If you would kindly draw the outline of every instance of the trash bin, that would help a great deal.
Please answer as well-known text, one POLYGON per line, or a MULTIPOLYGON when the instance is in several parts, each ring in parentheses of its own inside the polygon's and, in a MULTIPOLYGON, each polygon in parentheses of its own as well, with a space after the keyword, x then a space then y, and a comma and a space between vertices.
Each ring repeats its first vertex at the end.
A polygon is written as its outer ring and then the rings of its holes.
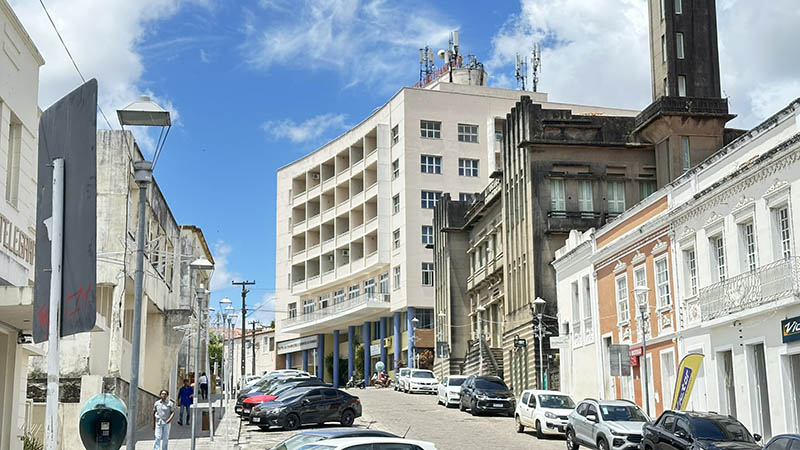
MULTIPOLYGON (((204 408, 202 411, 201 427, 201 431, 209 431, 210 429, 209 418, 208 409, 204 408)), ((212 406, 212 414, 216 415, 215 414, 214 408, 212 406)))

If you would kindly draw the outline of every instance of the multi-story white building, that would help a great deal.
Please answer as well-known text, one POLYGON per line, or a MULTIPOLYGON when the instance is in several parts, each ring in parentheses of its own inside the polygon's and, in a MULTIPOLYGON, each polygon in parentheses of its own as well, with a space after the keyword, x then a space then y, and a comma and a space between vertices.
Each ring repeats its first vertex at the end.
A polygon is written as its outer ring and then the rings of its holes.
MULTIPOLYGON (((305 157, 278 170, 277 178, 276 264, 278 367, 320 367, 327 354, 334 353, 333 365, 346 356, 348 367, 318 372, 338 385, 340 373, 348 377, 354 370, 356 344, 363 344, 366 375, 379 359, 392 371, 397 364, 412 365, 417 349, 434 347, 432 330, 434 298, 433 208, 444 191, 462 200, 485 189, 491 173, 502 168, 499 158, 504 118, 518 100, 521 92, 484 86, 486 75, 477 65, 446 72, 424 87, 404 88, 354 128, 305 157), (315 350, 316 361, 309 361, 310 352, 315 350)), ((544 93, 526 93, 542 105, 582 112, 613 113, 601 108, 550 103, 544 93)))
POLYGON ((45 63, 41 55, 6 0, 0 0, 0 46, 3 50, 0 54, 0 189, 3 193, 0 199, 0 449, 22 449, 22 442, 18 437, 30 429, 29 408, 25 401, 28 356, 38 353, 34 346, 25 343, 32 330, 32 288, 34 276, 34 262, 39 111, 38 102, 39 68, 45 63))

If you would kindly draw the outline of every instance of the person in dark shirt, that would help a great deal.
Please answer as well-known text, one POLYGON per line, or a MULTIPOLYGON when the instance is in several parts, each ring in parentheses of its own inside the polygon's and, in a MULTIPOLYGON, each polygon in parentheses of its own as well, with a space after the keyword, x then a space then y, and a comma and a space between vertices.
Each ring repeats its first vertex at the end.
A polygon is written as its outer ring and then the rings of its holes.
POLYGON ((180 403, 180 410, 178 424, 182 426, 183 424, 183 417, 184 409, 186 412, 186 423, 189 424, 191 423, 190 406, 193 402, 193 388, 189 384, 188 378, 183 380, 184 385, 180 389, 178 395, 180 403))

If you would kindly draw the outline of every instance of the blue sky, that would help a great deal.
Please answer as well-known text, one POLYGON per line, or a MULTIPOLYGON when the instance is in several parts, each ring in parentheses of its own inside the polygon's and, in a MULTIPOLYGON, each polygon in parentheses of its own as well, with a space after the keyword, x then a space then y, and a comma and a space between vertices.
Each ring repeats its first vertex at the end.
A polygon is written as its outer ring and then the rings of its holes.
MULTIPOLYGON (((247 300, 252 309, 274 294, 275 171, 354 125, 401 88, 418 80, 417 48, 427 44, 436 49, 444 47, 450 30, 460 29, 462 52, 477 55, 490 72, 490 85, 514 88, 512 60, 516 52, 527 54, 535 40, 545 43, 540 91, 548 92, 551 100, 643 109, 650 99, 645 0, 522 0, 445 2, 329 0, 137 0, 45 0, 49 10, 83 73, 100 81, 100 103, 108 116, 143 93, 149 93, 177 119, 154 174, 179 223, 201 226, 218 262, 211 304, 226 295, 239 302, 239 291, 230 287, 230 278, 257 280, 247 300)), ((800 65, 791 46, 800 39, 800 10, 794 0, 775 0, 767 3, 748 0, 717 0, 723 85, 733 111, 741 116, 732 125, 748 128, 800 95, 800 65)), ((47 62, 41 72, 40 103, 42 110, 80 83, 37 1, 10 0, 47 62)), ((258 317, 268 323, 272 306, 266 303, 258 317)), ((152 137, 139 135, 140 144, 147 149, 152 137)))

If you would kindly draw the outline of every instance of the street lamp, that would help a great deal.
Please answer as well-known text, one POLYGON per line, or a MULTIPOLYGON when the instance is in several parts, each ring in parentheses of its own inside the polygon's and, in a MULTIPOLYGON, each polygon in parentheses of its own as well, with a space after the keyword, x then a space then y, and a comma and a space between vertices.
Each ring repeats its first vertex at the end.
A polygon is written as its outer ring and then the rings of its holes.
POLYGON ((480 305, 475 308, 478 314, 478 327, 479 329, 478 334, 479 356, 479 376, 483 374, 483 366, 484 362, 483 353, 483 334, 482 313, 486 310, 484 306, 480 305))
MULTIPOLYGON (((198 369, 201 365, 201 326, 204 319, 204 308, 206 307, 209 291, 204 288, 201 283, 195 290, 198 303, 197 316, 197 336, 196 340, 197 346, 194 372, 195 378, 195 388, 199 387, 199 382, 198 369)), ((214 264, 204 257, 192 261, 189 265, 190 273, 189 281, 191 285, 193 278, 192 271, 205 270, 213 271, 214 264)), ((198 403, 194 401, 192 413, 191 449, 194 450, 196 443, 196 432, 198 403)), ((199 398, 195 391, 195 401, 199 398)), ((209 419, 213 418, 209 413, 209 419)), ((213 439, 213 431, 211 434, 213 439)))
POLYGON ((545 368, 543 362, 543 339, 544 333, 543 318, 546 301, 540 297, 537 297, 531 305, 532 311, 537 317, 538 324, 535 331, 538 331, 539 349, 539 356, 540 372, 539 385, 541 389, 545 389, 545 368))
POLYGON ((419 319, 415 317, 411 320, 412 324, 413 339, 412 358, 412 364, 416 362, 416 368, 419 368, 419 362, 417 358, 416 348, 417 336, 416 331, 418 327, 419 319))
POLYGON ((634 288, 634 292, 638 305, 640 314, 642 346, 642 355, 641 357, 643 373, 642 377, 644 381, 644 390, 645 396, 644 400, 646 411, 649 417, 650 412, 649 407, 649 388, 648 371, 646 353, 646 317, 649 312, 649 303, 648 305, 649 289, 647 286, 638 286, 634 288))
MULTIPOLYGON (((226 341, 228 336, 227 322, 229 313, 229 309, 233 310, 232 305, 231 307, 232 301, 228 297, 224 297, 219 302, 222 311, 223 343, 223 349, 228 345, 226 341)), ((227 359, 226 357, 222 364, 222 368, 223 376, 227 378, 228 370, 227 363, 227 359)), ((223 383, 223 387, 226 401, 227 403, 229 387, 227 383, 223 383)))
POLYGON ((230 361, 230 369, 229 374, 230 380, 231 394, 235 393, 235 390, 233 386, 234 376, 233 363, 234 365, 234 353, 233 355, 235 349, 233 331, 235 322, 238 320, 238 314, 232 311, 236 310, 231 306, 229 317, 229 331, 231 336, 230 341, 229 357, 230 361))
MULTIPOLYGON (((145 223, 147 189, 152 181, 154 163, 146 160, 134 162, 134 178, 139 190, 138 217, 136 240, 137 247, 136 254, 136 266, 134 280, 133 328, 131 360, 131 373, 129 389, 128 410, 128 417, 137 417, 139 378, 139 366, 141 339, 141 317, 142 311, 145 223)), ((119 121, 124 130, 124 125, 135 126, 162 126, 154 158, 157 159, 163 146, 171 124, 170 113, 153 102, 148 98, 144 96, 117 112, 119 121)), ((137 427, 134 419, 133 425, 128 427, 126 444, 127 448, 136 448, 136 431, 137 427)))
POLYGON ((437 352, 439 353, 436 358, 441 358, 440 365, 440 381, 444 379, 444 366, 445 360, 443 347, 445 342, 446 330, 445 332, 446 324, 446 319, 447 315, 441 310, 437 315, 440 320, 440 326, 438 331, 439 337, 439 342, 437 342, 437 352))

